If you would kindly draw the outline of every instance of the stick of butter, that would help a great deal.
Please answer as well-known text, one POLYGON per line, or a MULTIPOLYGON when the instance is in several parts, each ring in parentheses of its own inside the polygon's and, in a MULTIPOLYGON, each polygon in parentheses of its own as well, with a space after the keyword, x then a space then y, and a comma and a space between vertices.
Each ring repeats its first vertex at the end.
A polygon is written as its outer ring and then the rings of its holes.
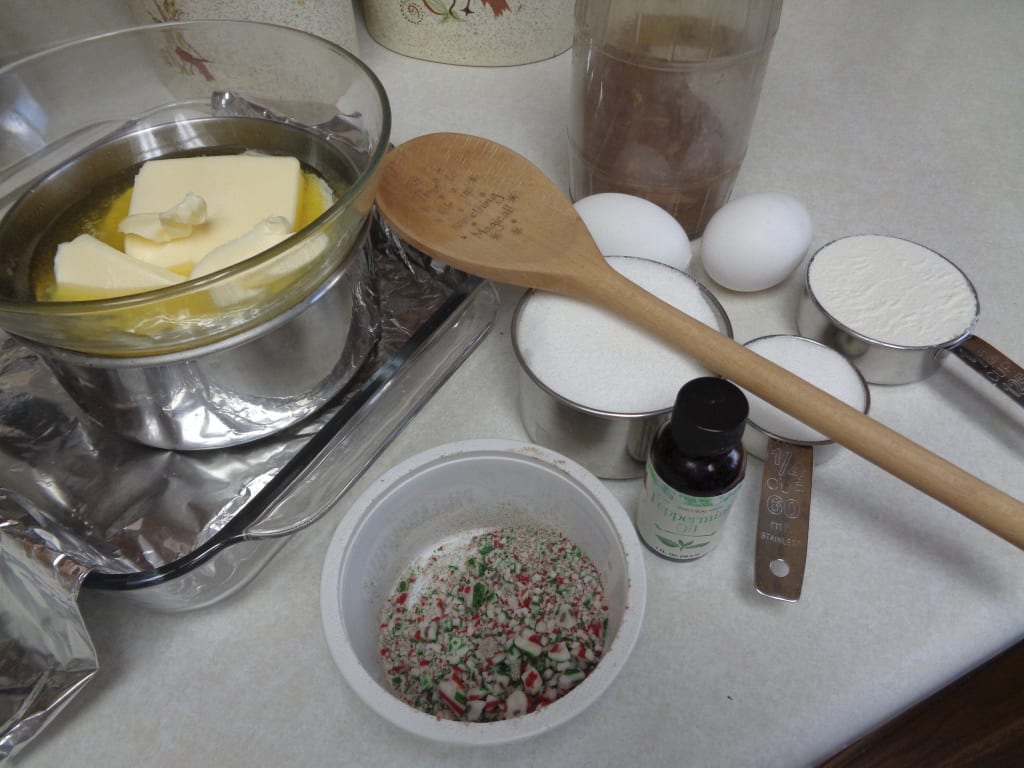
MULTIPOLYGON (((280 290, 280 281, 293 279, 299 272, 304 271, 316 260, 322 258, 329 248, 348 249, 351 233, 344 233, 338 238, 328 237, 323 231, 300 241, 270 261, 247 270, 235 279, 211 288, 210 295, 217 305, 225 308, 249 302, 255 302, 280 290)), ((196 266, 197 271, 207 264, 205 260, 196 266)), ((194 272, 190 277, 194 278, 200 276, 194 272)), ((265 226, 261 224, 255 229, 265 226)))
POLYGON ((291 234, 291 225, 288 219, 281 217, 268 217, 242 235, 217 247, 204 256, 189 274, 189 279, 195 279, 231 266, 262 252, 281 242, 291 234))
POLYGON ((166 287, 183 282, 183 277, 166 269, 134 259, 111 247, 89 234, 84 234, 58 246, 54 262, 54 269, 57 295, 54 300, 92 299, 136 293, 166 287))
POLYGON ((187 275, 204 256, 218 246, 241 237, 263 220, 273 217, 283 217, 293 226, 298 214, 302 184, 301 166, 297 158, 254 154, 241 154, 160 159, 144 162, 135 179, 128 215, 169 210, 191 192, 206 200, 207 214, 205 223, 194 226, 190 236, 157 244, 136 235, 125 235, 125 252, 130 256, 187 275))

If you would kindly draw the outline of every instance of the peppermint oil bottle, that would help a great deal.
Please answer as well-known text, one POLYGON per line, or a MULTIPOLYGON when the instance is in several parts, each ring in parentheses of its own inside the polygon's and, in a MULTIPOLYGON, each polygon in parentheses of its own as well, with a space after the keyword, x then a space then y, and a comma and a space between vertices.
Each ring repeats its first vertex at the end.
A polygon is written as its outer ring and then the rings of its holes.
POLYGON ((702 377, 687 382, 678 393, 670 419, 660 428, 653 441, 646 467, 637 515, 637 530, 643 542, 658 555, 676 561, 693 560, 708 554, 717 546, 723 526, 744 478, 747 457, 741 443, 748 411, 748 403, 742 391, 730 382, 716 377, 702 377))

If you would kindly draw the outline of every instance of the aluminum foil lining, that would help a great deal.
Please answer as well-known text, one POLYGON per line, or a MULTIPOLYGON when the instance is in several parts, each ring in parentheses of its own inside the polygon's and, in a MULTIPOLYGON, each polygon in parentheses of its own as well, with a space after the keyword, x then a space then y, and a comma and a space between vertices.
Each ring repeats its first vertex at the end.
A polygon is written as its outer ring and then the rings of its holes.
POLYGON ((91 678, 97 670, 96 653, 77 606, 78 590, 87 569, 65 556, 54 556, 53 550, 40 541, 24 537, 10 526, 0 522, 0 625, 0 761, 10 756, 37 733, 91 678))
POLYGON ((250 502, 367 381, 466 280, 464 273, 450 269, 405 246, 379 221, 374 221, 369 240, 375 297, 380 303, 381 335, 369 360, 343 393, 324 410, 297 426, 252 444, 225 450, 185 453, 157 450, 129 442, 92 424, 72 403, 43 364, 20 342, 1 335, 0 354, 0 759, 13 754, 57 714, 62 706, 92 676, 98 662, 75 602, 83 580, 90 574, 132 574, 166 566, 194 551, 238 517, 250 502))

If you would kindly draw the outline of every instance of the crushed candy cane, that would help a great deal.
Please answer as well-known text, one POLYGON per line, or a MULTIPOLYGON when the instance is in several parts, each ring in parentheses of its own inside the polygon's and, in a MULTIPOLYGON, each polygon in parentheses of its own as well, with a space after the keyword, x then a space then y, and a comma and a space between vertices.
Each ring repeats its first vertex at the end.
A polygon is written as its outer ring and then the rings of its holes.
POLYGON ((403 701, 429 714, 446 719, 483 722, 501 720, 529 713, 564 696, 584 680, 601 659, 608 615, 606 598, 598 569, 579 548, 557 530, 529 527, 504 527, 473 536, 466 544, 446 550, 443 546, 411 568, 385 602, 381 617, 379 639, 381 659, 392 688, 403 701))

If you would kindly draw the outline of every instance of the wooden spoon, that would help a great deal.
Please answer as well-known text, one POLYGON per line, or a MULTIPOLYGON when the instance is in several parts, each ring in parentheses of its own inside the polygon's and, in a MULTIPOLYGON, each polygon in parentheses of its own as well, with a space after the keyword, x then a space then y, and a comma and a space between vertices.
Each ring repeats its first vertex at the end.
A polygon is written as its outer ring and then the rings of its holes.
POLYGON ((423 136, 405 143, 386 155, 376 200, 381 213, 401 237, 424 252, 463 271, 501 282, 541 289, 597 304, 665 339, 709 368, 757 395, 897 477, 947 505, 1020 548, 1024 548, 1024 505, 896 432, 660 300, 618 274, 605 261, 569 200, 535 165, 509 149, 485 139, 459 134, 442 133, 423 136))

